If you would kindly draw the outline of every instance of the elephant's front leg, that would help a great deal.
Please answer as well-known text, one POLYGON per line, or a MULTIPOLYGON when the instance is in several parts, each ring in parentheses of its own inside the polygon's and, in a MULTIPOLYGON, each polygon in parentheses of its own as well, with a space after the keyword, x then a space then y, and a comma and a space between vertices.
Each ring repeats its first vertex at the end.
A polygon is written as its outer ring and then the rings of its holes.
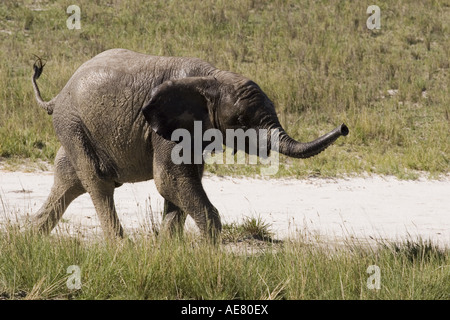
POLYGON ((219 238, 222 227, 218 210, 212 205, 207 196, 200 181, 194 181, 190 178, 183 177, 180 179, 178 177, 172 186, 171 190, 175 190, 175 193, 171 201, 184 212, 191 216, 204 236, 216 242, 219 238))
MULTIPOLYGON (((187 164, 175 165, 170 162, 162 162, 161 157, 155 161, 154 170, 154 180, 160 194, 169 202, 173 204, 168 207, 174 209, 173 205, 186 214, 188 214, 192 217, 204 236, 211 239, 215 242, 218 240, 222 227, 218 211, 209 200, 205 192, 201 183, 201 175, 199 175, 199 165, 185 165, 187 164)), ((174 226, 177 218, 180 223, 182 218, 176 216, 178 212, 168 210, 167 218, 170 225, 174 226), (171 223, 169 219, 175 219, 171 223)))
POLYGON ((185 222, 186 220, 186 214, 179 208, 174 204, 168 200, 164 200, 164 204, 163 219, 161 229, 162 232, 166 232, 171 235, 177 235, 182 236, 185 222))

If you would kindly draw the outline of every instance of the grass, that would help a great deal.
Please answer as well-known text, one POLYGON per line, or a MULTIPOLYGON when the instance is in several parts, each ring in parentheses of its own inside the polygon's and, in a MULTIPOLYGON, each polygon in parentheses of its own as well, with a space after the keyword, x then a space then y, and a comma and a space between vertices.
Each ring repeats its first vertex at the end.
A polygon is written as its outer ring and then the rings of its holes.
MULTIPOLYGON (((199 1, 86 1, 20 1, 4 0, 0 5, 0 156, 10 163, 24 159, 52 161, 59 146, 49 116, 35 104, 30 80, 34 53, 47 59, 47 66, 39 82, 44 99, 49 99, 59 92, 78 66, 95 55, 109 48, 121 47, 157 55, 195 56, 211 62, 219 68, 240 73, 256 81, 274 102, 282 124, 293 137, 304 141, 310 140, 344 122, 350 127, 350 135, 317 157, 304 161, 282 158, 277 176, 335 176, 365 172, 394 175, 401 178, 414 179, 423 171, 433 178, 448 173, 450 164, 450 136, 449 51, 450 2, 426 0, 410 1, 377 1, 381 11, 381 30, 367 30, 367 5, 356 1, 285 1, 275 0, 199 1), (67 7, 76 3, 81 9, 81 30, 70 30, 66 27, 67 7)), ((238 175, 259 175, 259 166, 211 165, 206 168, 215 174, 238 175)))
MULTIPOLYGON (((5 0, 0 3, 0 159, 13 169, 30 160, 42 167, 53 159, 59 146, 50 117, 35 104, 30 78, 35 54, 47 59, 47 66, 39 81, 43 97, 48 100, 60 91, 79 65, 106 49, 120 47, 156 55, 195 56, 210 62, 219 68, 243 74, 257 82, 273 101, 283 126, 295 139, 310 140, 344 122, 350 127, 350 135, 317 157, 304 161, 289 159, 281 156, 278 177, 333 176, 368 173, 395 175, 400 178, 413 179, 424 172, 433 177, 448 173, 450 165, 450 134, 449 49, 450 2, 429 0, 377 1, 381 9, 381 30, 366 29, 367 4, 356 1, 284 1, 280 0, 192 1, 131 1, 111 0, 107 1, 5 0), (81 8, 81 30, 70 30, 66 28, 67 7, 73 3, 81 8)), ((450 299, 449 250, 440 248, 425 240, 409 240, 399 243, 381 242, 376 249, 350 242, 342 246, 317 245, 301 238, 278 243, 273 241, 269 226, 259 218, 248 218, 242 222, 224 225, 223 245, 211 246, 188 234, 184 240, 159 238, 153 233, 143 232, 132 240, 108 244, 96 239, 85 240, 60 234, 44 237, 9 226, 0 231, 0 299, 364 299, 450 299), (67 268, 72 265, 81 267, 82 290, 69 290, 67 268), (367 289, 367 267, 377 265, 381 273, 381 290, 367 289), (242 250, 229 250, 230 245, 251 246, 258 240, 265 239, 254 254, 242 254, 242 250)), ((215 174, 234 175, 258 175, 259 166, 208 165, 206 169, 215 174)))
POLYGON ((223 225, 223 230, 222 239, 226 242, 236 242, 255 239, 265 241, 273 241, 273 235, 270 230, 270 225, 263 220, 260 216, 256 217, 245 217, 241 223, 234 222, 223 225))
POLYGON ((449 250, 437 247, 426 241, 418 240, 401 243, 380 242, 379 247, 373 248, 350 242, 343 246, 327 246, 308 243, 301 238, 275 244, 271 242, 260 245, 256 253, 248 254, 229 249, 230 243, 214 246, 188 234, 182 239, 169 239, 150 234, 112 243, 92 239, 88 240, 62 234, 56 234, 45 237, 9 226, 0 231, 0 299, 243 299, 414 299, 439 299, 448 300, 450 296, 450 267, 449 250), (66 269, 74 264, 80 268, 81 290, 70 290, 66 284, 72 280, 66 269), (367 284, 371 273, 366 272, 371 265, 379 266, 380 273, 380 290, 368 289, 367 284))

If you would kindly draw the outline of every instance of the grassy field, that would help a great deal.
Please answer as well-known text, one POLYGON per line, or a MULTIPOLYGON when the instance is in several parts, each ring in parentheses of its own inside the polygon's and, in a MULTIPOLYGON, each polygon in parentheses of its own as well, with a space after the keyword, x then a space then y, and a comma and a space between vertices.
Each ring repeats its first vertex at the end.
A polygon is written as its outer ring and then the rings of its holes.
MULTIPOLYGON (((275 104, 282 124, 291 136, 302 141, 311 140, 344 122, 350 127, 350 134, 316 157, 303 161, 281 157, 277 176, 303 177, 315 175, 325 177, 368 173, 393 175, 412 180, 424 172, 433 178, 450 172, 450 29, 450 0, 376 1, 381 10, 381 30, 369 30, 366 26, 368 3, 357 1, 329 1, 238 0, 234 1, 176 0, 141 1, 39 0, 1 0, 0 5, 0 163, 12 168, 23 162, 52 161, 59 147, 50 117, 36 105, 31 83, 32 67, 36 54, 48 62, 39 82, 44 99, 49 100, 61 90, 78 66, 106 49, 121 47, 150 54, 199 57, 222 69, 240 73, 256 81, 275 104), (81 30, 69 30, 66 25, 68 5, 78 5, 81 10, 81 30)), ((58 233, 44 237, 8 226, 0 231, 0 299, 339 299, 450 299, 449 250, 437 247, 426 241, 382 242, 375 248, 351 242, 341 246, 329 246, 300 239, 272 243, 267 225, 260 221, 247 221, 241 225, 224 225, 223 245, 213 246, 203 242, 196 236, 186 235, 185 240, 167 239, 150 232, 116 243, 83 239, 58 233), (81 290, 69 290, 67 268, 72 265, 80 266, 81 290), (371 264, 379 267, 381 288, 377 290, 367 288, 368 268, 371 264), (253 254, 243 254, 247 245, 253 254), (233 250, 236 243, 241 250, 233 250)), ((258 175, 258 166, 226 165, 210 165, 206 167, 211 173, 227 175, 258 175)))
MULTIPOLYGON (((18 163, 24 159, 52 161, 59 146, 49 116, 35 104, 30 79, 35 54, 47 59, 47 66, 39 82, 44 98, 49 99, 58 93, 79 65, 106 49, 120 47, 156 55, 195 56, 210 62, 219 68, 240 73, 256 81, 274 102, 283 125, 292 136, 303 141, 310 140, 344 122, 350 127, 350 135, 319 156, 305 161, 282 158, 278 176, 334 176, 364 172, 395 175, 402 178, 414 178, 424 171, 433 177, 450 172, 450 136, 449 51, 450 1, 377 1, 381 11, 381 30, 367 30, 367 4, 356 1, 270 1, 248 0, 226 1, 84 1, 19 1, 5 0, 0 3, 0 156, 10 164, 18 163), (68 5, 77 4, 81 10, 81 30, 69 30, 66 25, 68 5)), ((256 166, 218 165, 207 167, 213 173, 232 175, 252 175, 260 173, 256 166)))
POLYGON ((22 231, 10 226, 0 233, 0 299, 221 299, 288 299, 450 299, 450 252, 425 241, 394 243, 380 242, 377 248, 371 248, 354 241, 341 246, 319 244, 301 238, 280 243, 247 240, 269 231, 263 226, 257 230, 247 227, 256 223, 247 221, 240 225, 226 226, 223 239, 235 238, 239 233, 240 243, 239 250, 233 249, 234 242, 225 241, 223 245, 213 246, 188 233, 183 240, 169 239, 151 233, 114 243, 70 237, 57 233, 49 238, 22 231), (77 266, 79 271, 79 282, 75 281, 68 266, 77 266), (379 276, 376 281, 374 272, 369 266, 377 266, 379 276), (379 289, 372 287, 379 284, 379 289))

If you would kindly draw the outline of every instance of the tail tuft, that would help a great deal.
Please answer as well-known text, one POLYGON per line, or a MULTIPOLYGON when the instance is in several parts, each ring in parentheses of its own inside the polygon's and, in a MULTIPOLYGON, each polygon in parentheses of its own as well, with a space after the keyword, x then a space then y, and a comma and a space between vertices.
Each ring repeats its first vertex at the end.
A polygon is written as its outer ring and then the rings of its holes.
POLYGON ((42 73, 43 69, 45 65, 45 63, 43 63, 41 58, 36 55, 34 55, 36 58, 36 60, 33 66, 34 73, 33 78, 35 79, 39 79, 39 78, 42 73))

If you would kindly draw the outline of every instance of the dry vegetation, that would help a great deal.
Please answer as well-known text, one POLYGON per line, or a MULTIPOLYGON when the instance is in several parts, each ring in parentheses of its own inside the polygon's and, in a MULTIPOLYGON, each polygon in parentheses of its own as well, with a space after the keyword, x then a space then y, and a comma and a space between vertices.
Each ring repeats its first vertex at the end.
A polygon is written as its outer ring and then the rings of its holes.
MULTIPOLYGON (((195 56, 208 61, 220 68, 244 74, 257 82, 274 102, 283 125, 292 136, 303 141, 310 140, 344 122, 350 127, 350 135, 322 154, 305 162, 283 158, 278 176, 320 175, 325 176, 365 172, 394 175, 404 178, 416 178, 418 172, 429 172, 433 177, 449 172, 450 156, 449 45, 450 1, 378 1, 381 11, 381 30, 367 30, 366 5, 356 1, 265 1, 251 0, 227 1, 44 1, 19 1, 5 0, 0 3, 0 156, 11 162, 24 158, 52 160, 59 145, 53 131, 50 117, 36 106, 30 81, 34 53, 49 61, 40 82, 44 97, 49 99, 58 93, 79 65, 106 49, 120 47, 157 55, 195 56), (68 30, 66 9, 71 3, 81 7, 81 30, 68 30)), ((252 175, 260 171, 254 166, 216 166, 207 167, 212 173, 252 175)))

